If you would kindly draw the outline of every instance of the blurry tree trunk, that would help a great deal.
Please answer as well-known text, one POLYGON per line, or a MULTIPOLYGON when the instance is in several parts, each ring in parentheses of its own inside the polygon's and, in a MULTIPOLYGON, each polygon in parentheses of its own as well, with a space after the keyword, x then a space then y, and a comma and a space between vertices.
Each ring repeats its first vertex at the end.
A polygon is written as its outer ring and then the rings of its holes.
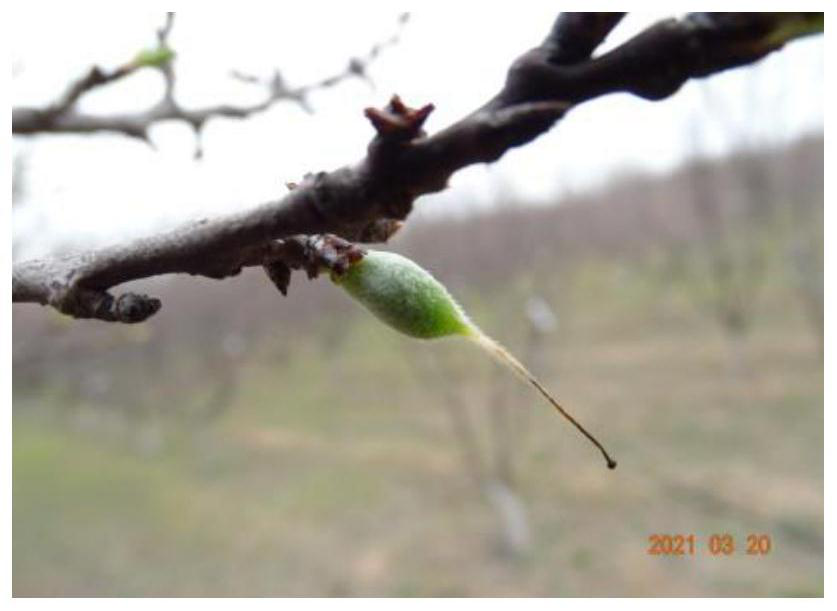
MULTIPOLYGON (((730 371, 737 376, 747 372, 746 343, 751 330, 760 292, 766 280, 770 254, 771 231, 775 225, 776 197, 768 163, 758 149, 763 143, 727 118, 732 114, 722 106, 705 85, 703 90, 708 109, 721 121, 733 149, 744 150, 735 162, 723 170, 706 159, 694 162, 688 173, 691 185, 691 198, 711 286, 711 301, 715 316, 730 345, 730 371)), ((697 155, 701 149, 699 128, 696 123, 691 133, 693 150, 697 155)), ((755 84, 751 82, 746 101, 754 105, 758 94, 755 84)))
POLYGON ((814 139, 802 146, 798 154, 782 165, 783 199, 790 205, 786 207, 791 235, 785 251, 797 296, 816 341, 820 357, 824 355, 824 239, 823 197, 824 183, 823 158, 823 141, 814 139))
MULTIPOLYGON (((478 488, 496 517, 500 550, 507 558, 519 558, 530 552, 532 537, 527 507, 520 489, 518 473, 519 460, 525 446, 526 431, 529 421, 529 410, 514 399, 511 390, 519 381, 491 370, 496 383, 487 385, 491 393, 487 414, 488 420, 488 439, 479 434, 482 429, 472 415, 472 410, 453 383, 443 383, 444 397, 440 402, 446 410, 467 475, 478 488)), ((555 327, 554 315, 546 302, 538 296, 531 296, 526 307, 526 340, 521 355, 537 375, 542 366, 545 338, 555 327)), ((424 379, 423 385, 430 387, 437 386, 441 378, 451 375, 433 358, 418 359, 415 369, 424 379)))
MULTIPOLYGON (((755 263, 755 259, 748 256, 740 260, 740 246, 731 242, 737 239, 726 219, 723 200, 726 196, 715 168, 707 162, 699 162, 690 167, 691 197, 700 236, 700 248, 706 263, 706 271, 709 283, 709 303, 712 313, 729 343, 730 369, 735 376, 745 371, 745 355, 744 344, 749 330, 751 309, 753 305, 757 286, 759 268, 754 265, 751 276, 746 277, 745 267, 755 263)), ((742 235, 737 237, 742 241, 750 238, 742 235)))
POLYGON ((804 309, 805 314, 813 332, 818 346, 820 358, 824 358, 824 322, 823 243, 822 228, 801 234, 794 242, 791 247, 790 257, 798 296, 804 309))
MULTIPOLYGON (((499 548, 505 557, 518 558, 528 553, 531 541, 531 532, 525 504, 515 487, 500 470, 511 466, 511 461, 500 457, 502 453, 511 453, 507 440, 499 446, 495 443, 490 446, 481 439, 479 427, 472 417, 468 404, 452 383, 443 383, 444 396, 440 402, 447 413, 454 437, 462 457, 463 466, 468 477, 475 485, 496 517, 499 548)), ((426 358, 413 369, 425 380, 424 385, 432 387, 439 384, 439 380, 449 374, 432 358, 426 358)))

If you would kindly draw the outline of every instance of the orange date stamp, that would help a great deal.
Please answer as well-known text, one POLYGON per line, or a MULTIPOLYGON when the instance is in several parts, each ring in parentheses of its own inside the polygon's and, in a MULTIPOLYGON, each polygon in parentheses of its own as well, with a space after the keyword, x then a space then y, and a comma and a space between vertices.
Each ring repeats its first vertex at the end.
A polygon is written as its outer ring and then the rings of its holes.
POLYGON ((749 556, 765 556, 771 553, 773 546, 770 535, 761 533, 751 533, 746 535, 743 546, 739 547, 735 537, 729 533, 716 533, 704 538, 699 537, 693 533, 685 534, 665 534, 656 533, 649 535, 646 554, 657 556, 694 556, 700 553, 704 553, 715 557, 728 557, 739 553, 743 553, 749 556))

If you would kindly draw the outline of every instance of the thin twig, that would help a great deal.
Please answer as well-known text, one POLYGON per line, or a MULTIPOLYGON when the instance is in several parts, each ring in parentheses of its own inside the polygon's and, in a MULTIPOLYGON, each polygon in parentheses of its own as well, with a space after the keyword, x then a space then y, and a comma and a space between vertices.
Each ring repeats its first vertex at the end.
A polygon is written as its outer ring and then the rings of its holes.
MULTIPOLYGON (((293 87, 287 85, 277 69, 269 80, 234 71, 233 77, 248 83, 260 85, 266 91, 263 101, 245 105, 219 104, 190 109, 179 105, 175 96, 177 77, 175 70, 175 57, 160 56, 160 61, 154 62, 133 60, 110 72, 95 67, 68 87, 66 92, 55 101, 43 108, 29 107, 17 107, 12 109, 12 132, 16 135, 29 135, 59 133, 81 134, 103 132, 111 132, 148 141, 150 127, 159 121, 183 121, 194 130, 197 142, 196 157, 201 157, 200 133, 208 121, 219 117, 242 119, 261 113, 284 101, 296 103, 309 112, 313 111, 307 99, 308 94, 317 90, 332 87, 350 78, 359 78, 371 83, 368 68, 383 50, 398 43, 401 30, 408 20, 408 14, 404 13, 398 18, 397 31, 387 39, 376 44, 364 55, 350 58, 343 69, 315 82, 293 87), (103 115, 93 115, 80 111, 77 107, 78 100, 97 87, 119 80, 145 67, 159 70, 164 80, 164 90, 161 98, 147 109, 138 112, 103 115)), ((151 52, 171 51, 169 39, 174 23, 174 13, 168 13, 164 24, 157 32, 157 48, 151 52)))

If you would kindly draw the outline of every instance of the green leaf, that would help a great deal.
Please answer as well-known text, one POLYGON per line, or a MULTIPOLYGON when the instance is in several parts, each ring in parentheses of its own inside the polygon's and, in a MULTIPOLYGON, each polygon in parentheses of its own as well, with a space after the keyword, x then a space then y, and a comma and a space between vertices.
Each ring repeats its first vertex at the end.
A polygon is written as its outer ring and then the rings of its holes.
POLYGON ((147 49, 138 53, 132 62, 138 67, 162 67, 173 59, 175 55, 174 51, 170 47, 162 46, 152 49, 147 49))

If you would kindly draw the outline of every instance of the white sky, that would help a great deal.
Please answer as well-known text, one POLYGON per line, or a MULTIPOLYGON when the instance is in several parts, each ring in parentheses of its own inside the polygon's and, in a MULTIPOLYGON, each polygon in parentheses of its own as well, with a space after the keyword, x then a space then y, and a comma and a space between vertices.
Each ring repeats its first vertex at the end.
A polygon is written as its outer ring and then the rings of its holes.
MULTIPOLYGON (((23 242, 21 257, 38 256, 57 244, 87 248, 145 233, 199 216, 249 207, 285 193, 284 181, 298 180, 306 172, 332 169, 360 159, 373 132, 361 113, 365 106, 384 104, 393 92, 413 106, 433 102, 437 109, 426 125, 431 133, 483 104, 500 87, 511 60, 543 39, 556 15, 553 2, 525 3, 479 3, 479 13, 463 4, 414 9, 399 46, 389 49, 369 68, 377 89, 355 79, 311 97, 316 113, 310 117, 293 104, 281 103, 262 115, 239 121, 220 119, 210 122, 203 136, 204 159, 193 160, 194 139, 188 127, 175 123, 157 126, 151 133, 157 150, 118 135, 15 137, 14 152, 25 158, 25 204, 13 212, 13 231, 23 242)), ((615 94, 583 105, 547 134, 489 167, 479 165, 456 174, 448 191, 419 199, 417 214, 462 213, 497 202, 498 192, 537 202, 600 184, 615 173, 631 170, 666 171, 691 153, 697 132, 704 153, 717 154, 744 140, 768 146, 823 127, 824 79, 823 36, 795 42, 752 68, 738 69, 683 88, 675 97, 655 103, 615 94)), ((268 76, 277 66, 291 85, 308 82, 341 69, 352 55, 359 55, 394 31, 399 7, 383 2, 376 11, 360 11, 354 3, 326 3, 310 0, 264 18, 247 11, 205 12, 178 15, 170 42, 177 52, 178 99, 185 105, 257 100, 262 91, 229 78, 232 69, 268 76)), ((154 43, 161 13, 97 12, 95 21, 76 11, 46 19, 38 13, 16 16, 11 41, 13 64, 13 104, 41 104, 51 100, 93 63, 114 67, 154 43)), ((83 108, 93 113, 145 108, 159 97, 162 85, 158 73, 148 70, 83 98, 83 108)), ((629 14, 605 45, 610 47, 668 13, 629 14)))

